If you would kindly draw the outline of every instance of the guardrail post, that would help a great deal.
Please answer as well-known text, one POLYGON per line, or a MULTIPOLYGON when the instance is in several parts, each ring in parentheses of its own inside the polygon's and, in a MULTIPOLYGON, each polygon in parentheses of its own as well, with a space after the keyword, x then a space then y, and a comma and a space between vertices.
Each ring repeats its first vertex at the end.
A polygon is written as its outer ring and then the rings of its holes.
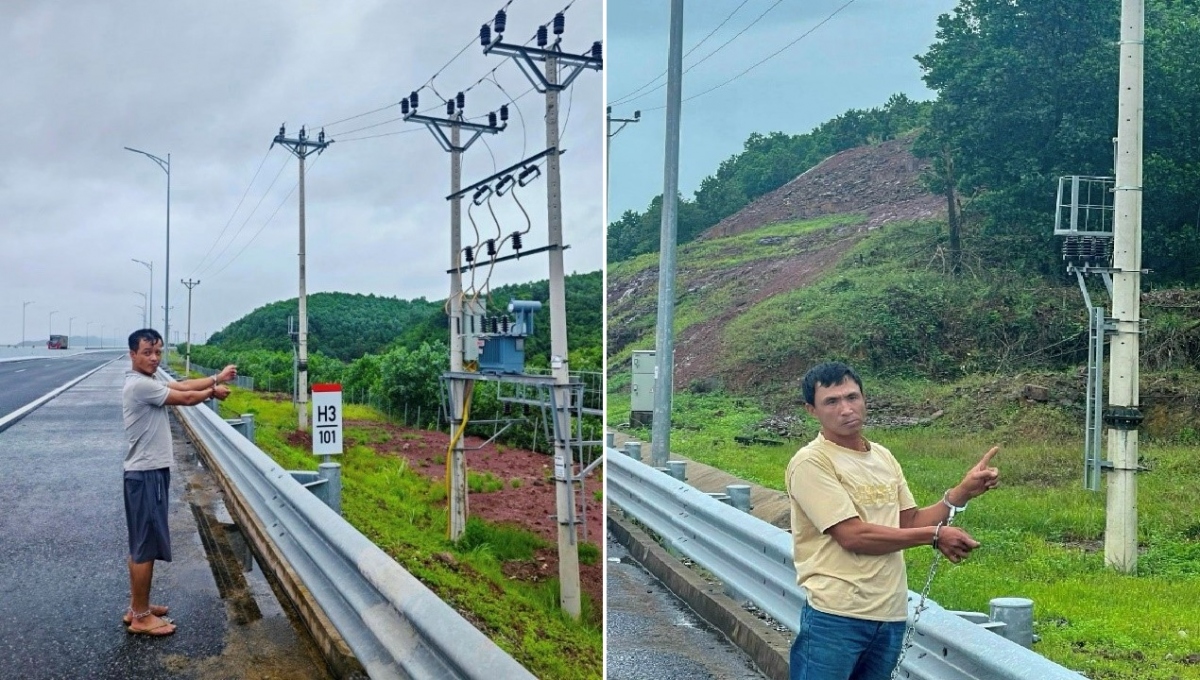
POLYGON ((605 432, 605 447, 610 448, 615 448, 615 433, 611 432, 605 432))
POLYGON ((729 498, 729 504, 738 509, 749 514, 751 507, 750 494, 751 490, 749 485, 741 484, 731 484, 726 486, 726 491, 729 498))
POLYGON ((667 466, 671 475, 681 482, 686 482, 686 469, 687 461, 667 460, 667 466))
POLYGON ((640 462, 642 461, 641 448, 641 443, 634 441, 626 441, 624 449, 626 455, 640 462))
POLYGON ((714 499, 727 505, 731 505, 729 495, 725 493, 715 492, 709 492, 705 495, 708 495, 714 499))
POLYGON ((990 600, 990 620, 1006 623, 1001 633, 1006 638, 1027 648, 1031 648, 1033 641, 1033 600, 1025 598, 1003 597, 990 600))
POLYGON ((203 402, 209 409, 215 413, 219 413, 217 402, 217 399, 211 398, 203 402))
POLYGON ((248 440, 252 443, 256 442, 255 425, 255 419, 254 414, 241 414, 241 417, 244 424, 244 431, 243 433, 248 440))
POLYGON ((318 478, 326 481, 323 499, 330 508, 340 515, 342 511, 341 506, 341 465, 337 463, 321 463, 318 467, 318 478))

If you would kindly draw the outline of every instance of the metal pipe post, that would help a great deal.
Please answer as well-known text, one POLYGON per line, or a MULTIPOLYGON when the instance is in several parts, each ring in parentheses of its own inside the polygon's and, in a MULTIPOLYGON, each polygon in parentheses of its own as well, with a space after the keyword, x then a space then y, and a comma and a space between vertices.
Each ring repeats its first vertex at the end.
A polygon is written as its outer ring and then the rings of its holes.
POLYGON ((656 340, 656 367, 651 450, 651 465, 657 467, 664 466, 669 458, 674 347, 673 333, 676 244, 678 199, 679 150, 681 107, 683 0, 671 0, 666 113, 666 129, 664 183, 660 239, 660 256, 656 340))
POLYGON ((1121 16, 1118 135, 1114 206, 1114 261, 1112 313, 1116 328, 1111 344, 1108 453, 1112 466, 1108 479, 1105 545, 1105 563, 1123 573, 1135 573, 1137 560, 1137 488, 1136 473, 1138 461, 1140 293, 1142 183, 1143 75, 1144 0, 1123 0, 1121 16))

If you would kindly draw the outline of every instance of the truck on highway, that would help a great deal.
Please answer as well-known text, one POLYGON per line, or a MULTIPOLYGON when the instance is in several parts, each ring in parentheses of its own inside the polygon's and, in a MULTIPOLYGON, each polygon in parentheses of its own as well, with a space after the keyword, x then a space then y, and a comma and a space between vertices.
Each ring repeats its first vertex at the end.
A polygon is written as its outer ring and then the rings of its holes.
POLYGON ((47 349, 68 349, 68 337, 64 335, 50 335, 50 338, 47 344, 47 349))

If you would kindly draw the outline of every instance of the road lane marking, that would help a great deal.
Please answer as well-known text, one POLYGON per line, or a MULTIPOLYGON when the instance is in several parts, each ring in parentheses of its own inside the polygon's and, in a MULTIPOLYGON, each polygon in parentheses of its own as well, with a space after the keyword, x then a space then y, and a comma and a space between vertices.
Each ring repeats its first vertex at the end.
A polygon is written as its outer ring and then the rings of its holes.
POLYGON ((71 380, 40 398, 0 418, 0 432, 2 432, 15 422, 27 415, 34 410, 108 365, 119 359, 115 358, 102 364, 78 377, 71 380))

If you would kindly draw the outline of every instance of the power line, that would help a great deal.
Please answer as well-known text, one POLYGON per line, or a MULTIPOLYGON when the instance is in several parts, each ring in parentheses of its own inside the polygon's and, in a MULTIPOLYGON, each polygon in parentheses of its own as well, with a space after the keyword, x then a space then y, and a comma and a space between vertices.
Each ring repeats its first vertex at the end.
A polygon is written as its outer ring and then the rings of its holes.
POLYGON ((332 127, 341 123, 345 122, 383 111, 384 111, 397 105, 395 101, 368 112, 362 113, 330 123, 310 126, 310 128, 325 128, 332 127))
POLYGON ((406 134, 414 132, 419 132, 420 128, 415 128, 398 131, 366 136, 354 138, 340 138, 337 140, 340 145, 351 141, 359 141, 403 134, 406 134))
POLYGON ((207 267, 195 273, 197 277, 205 273, 214 266, 221 257, 237 239, 263 202, 281 175, 287 164, 286 158, 281 164, 275 176, 253 209, 229 241, 213 259, 207 267))
MULTIPOLYGON (((683 56, 685 58, 701 46, 719 30, 744 6, 750 1, 744 0, 731 12, 711 31, 702 39, 688 50, 683 56)), ((639 92, 653 84, 666 75, 668 71, 664 70, 663 72, 643 85, 611 102, 610 105, 615 106, 621 105, 639 92)))
POLYGON ((268 148, 263 157, 250 182, 243 193, 235 209, 225 224, 218 236, 205 254, 193 270, 193 274, 202 266, 209 255, 220 241, 226 231, 236 215, 257 178, 270 152, 270 148, 268 148))
MULTIPOLYGON (((783 52, 814 32, 857 0, 849 0, 820 22, 791 42, 727 80, 713 87, 683 99, 683 102, 687 102, 714 91, 737 80, 759 66, 783 52)), ((664 109, 666 105, 645 109, 651 111, 664 109)))
MULTIPOLYGON (((213 277, 219 274, 240 257, 245 251, 271 222, 299 186, 299 181, 297 181, 272 213, 254 235, 243 246, 241 250, 220 269, 213 273, 213 277)), ((318 163, 320 156, 317 156, 308 167, 308 172, 312 171, 318 163)))

